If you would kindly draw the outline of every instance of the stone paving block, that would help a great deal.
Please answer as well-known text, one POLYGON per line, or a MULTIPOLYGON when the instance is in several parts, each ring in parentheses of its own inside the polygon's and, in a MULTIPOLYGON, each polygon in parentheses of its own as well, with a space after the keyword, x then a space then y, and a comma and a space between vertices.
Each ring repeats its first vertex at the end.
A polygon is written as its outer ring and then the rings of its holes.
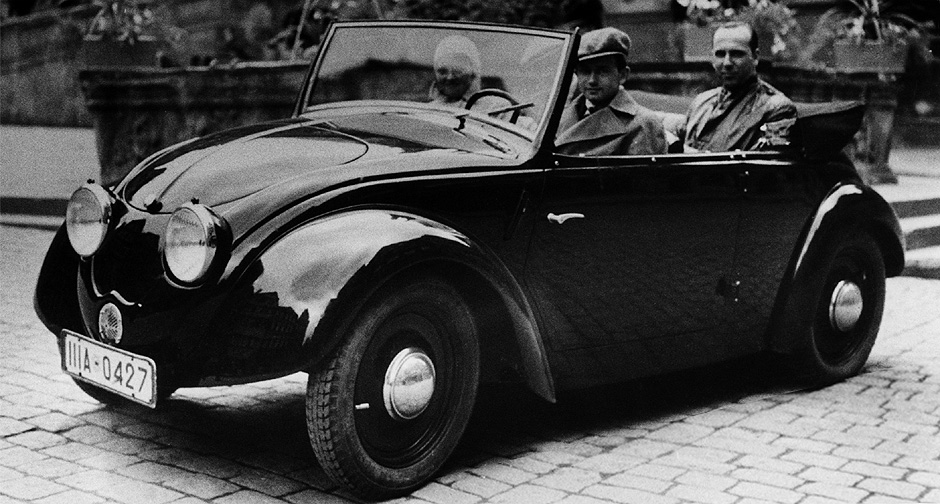
POLYGON ((856 432, 852 432, 851 429, 847 432, 827 430, 822 430, 814 434, 810 439, 830 443, 842 446, 853 446, 863 448, 872 448, 881 443, 884 438, 872 437, 856 432))
POLYGON ((480 496, 475 495, 433 482, 432 482, 414 491, 413 496, 433 502, 437 504, 473 504, 481 500, 480 496))
POLYGON ((811 467, 800 473, 798 476, 805 480, 811 481, 851 487, 863 479, 863 476, 842 471, 836 471, 818 467, 811 467))
POLYGON ((45 414, 29 418, 27 422, 45 431, 55 433, 62 432, 83 424, 82 420, 73 417, 59 412, 50 412, 45 414))
MULTIPOLYGON (((292 494, 284 497, 282 502, 285 501, 294 504, 359 504, 354 501, 343 497, 314 490, 307 490, 292 494)), ((394 499, 390 501, 386 501, 387 504, 425 504, 429 501, 415 498, 405 498, 401 499, 394 499)), ((172 503, 173 504, 188 504, 182 501, 172 503)))
POLYGON ((803 438, 782 437, 771 443, 775 446, 786 448, 786 449, 824 454, 832 452, 837 447, 834 443, 803 438))
POLYGON ((10 442, 33 450, 46 448, 66 443, 67 439, 60 435, 54 433, 37 430, 33 430, 5 438, 10 442))
POLYGON ((739 483, 728 490, 728 493, 747 498, 759 499, 770 502, 789 504, 795 504, 804 496, 800 493, 796 492, 779 487, 744 481, 739 483))
POLYGON ((529 481, 537 477, 533 473, 499 463, 495 462, 487 462, 477 467, 469 469, 470 472, 485 478, 489 478, 512 485, 519 485, 529 481))
POLYGON ((933 489, 940 489, 940 473, 918 471, 907 475, 907 481, 933 489))
POLYGON ((874 477, 880 477, 894 479, 900 479, 907 471, 903 469, 894 467, 875 464, 869 462, 853 461, 840 468, 840 470, 845 472, 874 477))
POLYGON ((557 502, 557 504, 609 504, 610 501, 597 499, 592 497, 579 495, 570 495, 557 502))
POLYGON ((627 471, 627 474, 658 479, 666 481, 671 481, 688 471, 686 469, 651 463, 635 467, 627 471))
POLYGON ((804 465, 815 465, 831 469, 837 469, 849 462, 844 458, 825 454, 802 451, 797 450, 786 453, 780 457, 784 460, 803 464, 804 465))
POLYGON ((54 480, 58 483, 81 490, 91 492, 95 492, 100 489, 112 486, 123 485, 134 482, 134 480, 121 475, 105 471, 97 470, 86 470, 61 477, 54 480))
POLYGON ((4 481, 0 488, 0 494, 16 499, 33 500, 45 497, 68 490, 65 486, 56 483, 36 476, 25 476, 18 478, 4 481))
POLYGON ((876 449, 867 449, 848 446, 841 446, 832 451, 832 455, 855 461, 863 461, 877 464, 888 465, 893 461, 898 459, 901 455, 880 451, 876 449))
POLYGON ((940 490, 934 489, 926 493, 923 497, 923 503, 940 503, 940 490))
POLYGON ((647 437, 649 439, 662 441, 679 444, 690 444, 713 433, 715 429, 707 426, 683 422, 678 422, 650 432, 647 437))
POLYGON ((515 487, 508 491, 497 495, 487 501, 498 504, 514 504, 524 502, 531 504, 549 504, 560 500, 566 496, 564 492, 557 490, 529 484, 525 483, 515 487))
POLYGON ((485 498, 491 497, 499 493, 505 492, 513 488, 505 483, 498 481, 473 475, 469 475, 452 483, 451 486, 455 489, 485 498))
POLYGON ((12 447, 0 450, 0 466, 14 468, 32 464, 48 457, 40 452, 33 451, 27 448, 20 446, 14 446, 12 447))
MULTIPOLYGON (((778 456, 788 449, 784 447, 774 446, 766 443, 721 435, 713 435, 695 442, 699 446, 713 448, 735 453, 760 456, 770 458, 778 456)), ((778 437, 775 433, 772 437, 778 437)))
POLYGON ((131 481, 120 485, 104 487, 95 492, 109 499, 128 504, 137 504, 145 502, 149 504, 164 504, 182 498, 184 495, 178 492, 150 483, 135 481, 131 481))
POLYGON ((673 479, 675 482, 685 486, 722 491, 726 490, 738 482, 735 478, 697 471, 689 471, 673 479))
POLYGON ((927 490, 924 486, 917 484, 908 482, 878 478, 868 478, 855 485, 859 488, 865 489, 874 493, 898 497, 900 498, 913 500, 920 496, 927 490))
POLYGON ((690 485, 680 484, 669 489, 665 495, 676 498, 683 502, 690 502, 706 504, 731 504, 738 500, 738 497, 712 488, 708 488, 690 485))
POLYGON ((34 427, 26 422, 11 418, 0 417, 0 437, 5 437, 25 432, 30 430, 34 427))
POLYGON ((271 472, 253 469, 249 469, 230 479, 229 481, 247 488, 254 490, 273 496, 282 496, 303 489, 303 485, 298 482, 271 472))
POLYGON ((678 444, 642 439, 628 441, 625 445, 612 449, 612 453, 622 454, 645 459, 652 459, 680 448, 678 444))
POLYGON ((645 463, 645 460, 630 456, 613 453, 606 453, 587 458, 575 464, 575 467, 596 472, 602 475, 608 475, 618 473, 645 463))
MULTIPOLYGON (((105 501, 105 498, 89 493, 76 490, 67 490, 67 491, 59 493, 40 499, 33 501, 33 504, 97 504, 105 501)), ((173 504, 180 504, 178 501, 173 504)))
POLYGON ((284 501, 278 498, 269 496, 259 492, 248 490, 243 490, 238 492, 214 499, 212 504, 283 504, 284 501))
POLYGON ((96 447, 76 442, 69 442, 64 444, 58 445, 42 450, 41 453, 71 461, 75 461, 100 456, 108 453, 96 447))
POLYGON ((673 485, 672 482, 659 479, 645 477, 627 473, 623 473, 602 480, 604 485, 641 490, 648 492, 660 494, 673 485))
POLYGON ((22 471, 28 474, 48 479, 55 479, 59 478, 87 470, 88 468, 77 463, 51 457, 21 467, 22 471))
POLYGON ((14 469, 0 466, 0 482, 13 479, 17 479, 23 477, 23 473, 14 469))
MULTIPOLYGON (((556 466, 536 459, 528 455, 527 455, 514 458, 504 459, 502 463, 529 473, 536 474, 544 474, 550 472, 556 468, 556 466)), ((580 464, 589 459, 585 459, 577 463, 580 464)))
POLYGON ((861 501, 870 495, 869 492, 862 489, 820 482, 812 482, 796 489, 800 492, 807 494, 811 494, 838 500, 847 503, 856 503, 861 501))
POLYGON ((727 410, 722 408, 712 410, 691 416, 684 421, 693 424, 716 428, 728 427, 747 417, 745 413, 727 410))
POLYGON ((601 476, 595 472, 571 467, 563 467, 543 476, 539 477, 532 481, 533 484, 554 488, 572 493, 576 493, 588 486, 597 483, 601 480, 601 476))
POLYGON ((733 471, 729 476, 736 479, 746 481, 772 486, 791 489, 795 488, 806 481, 800 477, 792 476, 787 474, 754 468, 741 468, 733 471))
POLYGON ((585 489, 583 493, 597 498, 624 504, 680 504, 679 499, 671 497, 634 489, 604 485, 594 485, 585 489))

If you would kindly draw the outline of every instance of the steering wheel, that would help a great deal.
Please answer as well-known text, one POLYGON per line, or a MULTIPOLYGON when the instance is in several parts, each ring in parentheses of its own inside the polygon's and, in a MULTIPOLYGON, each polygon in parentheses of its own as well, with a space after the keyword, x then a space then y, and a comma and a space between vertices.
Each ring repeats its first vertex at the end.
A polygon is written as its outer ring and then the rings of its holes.
POLYGON ((466 101, 465 109, 469 110, 482 98, 488 96, 495 96, 503 99, 509 102, 510 106, 505 107, 487 112, 488 115, 495 117, 507 112, 512 112, 509 122, 515 124, 519 118, 521 110, 534 105, 530 103, 522 104, 508 92, 497 88, 484 88, 472 94, 466 101))

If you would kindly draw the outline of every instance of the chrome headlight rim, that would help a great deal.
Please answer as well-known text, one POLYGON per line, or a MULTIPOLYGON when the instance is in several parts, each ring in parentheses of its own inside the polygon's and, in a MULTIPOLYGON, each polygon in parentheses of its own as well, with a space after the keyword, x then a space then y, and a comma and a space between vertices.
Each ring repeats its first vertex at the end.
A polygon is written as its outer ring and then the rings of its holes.
POLYGON ((99 251, 107 236, 110 226, 113 213, 114 197, 103 187, 97 183, 89 182, 76 189, 72 194, 68 202, 66 209, 65 223, 67 235, 72 248, 81 258, 88 259, 99 251), (96 224, 93 233, 97 233, 97 236, 82 236, 89 232, 89 228, 82 229, 76 226, 76 212, 81 211, 79 198, 88 192, 96 203, 94 207, 97 211, 97 216, 94 220, 96 224))
POLYGON ((174 285, 185 288, 197 287, 206 282, 213 272, 218 271, 221 257, 226 249, 229 232, 225 221, 208 207, 191 201, 179 207, 172 213, 161 238, 161 253, 163 266, 166 277, 174 285), (190 216, 198 229, 201 250, 198 250, 195 259, 189 259, 189 264, 179 264, 179 257, 172 256, 180 250, 172 234, 174 223, 186 222, 186 216, 190 216))

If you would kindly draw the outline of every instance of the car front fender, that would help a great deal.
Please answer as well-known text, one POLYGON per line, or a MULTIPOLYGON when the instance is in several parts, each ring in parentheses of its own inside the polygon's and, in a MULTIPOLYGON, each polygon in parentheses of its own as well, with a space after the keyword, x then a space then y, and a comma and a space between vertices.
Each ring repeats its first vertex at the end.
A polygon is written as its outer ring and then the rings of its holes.
POLYGON ((357 309, 370 292, 401 274, 432 272, 452 281, 472 308, 482 302, 481 297, 496 298, 506 320, 500 325, 513 333, 513 340, 522 360, 524 378, 532 390, 547 400, 554 400, 554 388, 544 347, 530 306, 517 282, 502 262, 490 251, 456 230, 427 218, 403 212, 383 209, 360 209, 325 216, 295 227, 266 248, 242 271, 234 289, 232 307, 227 313, 236 319, 246 317, 251 320, 231 321, 230 328, 244 332, 244 326, 267 326, 253 332, 268 341, 250 345, 282 348, 296 353, 294 368, 308 369, 327 358, 342 340, 346 315, 357 309))
POLYGON ((799 342, 800 328, 790 327, 790 321, 795 320, 793 312, 799 304, 799 297, 805 295, 804 288, 813 276, 819 274, 820 258, 824 256, 823 252, 834 245, 832 240, 849 233, 868 233, 879 244, 885 264, 886 276, 897 276, 903 271, 905 243, 897 216, 892 208, 877 192, 866 186, 854 183, 842 183, 835 186, 822 201, 801 237, 795 249, 789 270, 780 288, 777 304, 770 326, 770 348, 775 351, 790 352, 799 342))

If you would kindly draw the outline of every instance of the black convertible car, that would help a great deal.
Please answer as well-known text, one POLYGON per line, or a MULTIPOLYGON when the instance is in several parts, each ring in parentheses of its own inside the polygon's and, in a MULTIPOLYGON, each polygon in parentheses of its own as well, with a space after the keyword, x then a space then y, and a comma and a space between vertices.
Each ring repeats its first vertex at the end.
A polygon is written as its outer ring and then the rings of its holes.
POLYGON ((566 156, 552 152, 559 116, 568 97, 579 36, 575 33, 466 23, 408 22, 346 22, 332 25, 303 88, 293 117, 198 138, 154 153, 112 188, 90 183, 73 193, 64 224, 52 242, 38 280, 34 307, 43 322, 58 338, 63 368, 87 394, 105 403, 133 401, 154 407, 179 388, 243 383, 304 371, 310 374, 306 398, 309 441, 327 473, 360 497, 375 498, 405 494, 430 479, 450 455, 466 427, 480 382, 520 382, 550 402, 563 390, 621 381, 762 353, 776 353, 805 382, 824 385, 856 374, 866 362, 880 326, 887 277, 902 272, 904 249, 897 218, 888 204, 861 181, 842 149, 858 127, 861 108, 851 105, 802 106, 796 142, 781 151, 590 157, 566 156), (479 91, 458 106, 435 101, 433 59, 446 38, 451 46, 475 47, 480 71, 479 91))

